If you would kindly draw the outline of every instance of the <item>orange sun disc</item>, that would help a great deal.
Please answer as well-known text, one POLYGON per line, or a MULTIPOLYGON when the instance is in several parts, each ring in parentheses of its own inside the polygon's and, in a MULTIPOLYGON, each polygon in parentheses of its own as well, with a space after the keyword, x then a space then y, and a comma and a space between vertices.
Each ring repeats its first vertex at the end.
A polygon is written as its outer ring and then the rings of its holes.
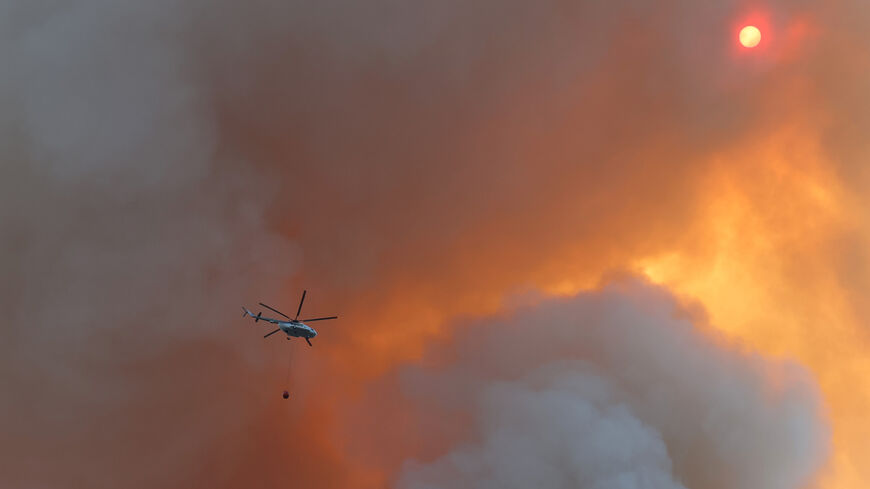
POLYGON ((742 28, 739 34, 739 40, 742 45, 747 48, 754 48, 760 43, 761 39, 761 33, 759 29, 754 26, 750 25, 742 28))

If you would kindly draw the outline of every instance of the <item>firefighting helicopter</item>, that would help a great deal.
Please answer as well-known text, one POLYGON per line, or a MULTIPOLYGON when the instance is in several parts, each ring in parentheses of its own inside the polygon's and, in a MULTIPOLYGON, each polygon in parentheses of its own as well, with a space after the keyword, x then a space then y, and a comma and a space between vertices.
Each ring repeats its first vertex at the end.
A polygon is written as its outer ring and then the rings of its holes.
POLYGON ((277 313, 286 318, 288 320, 281 320, 262 316, 262 312, 258 312, 255 316, 246 307, 242 307, 244 311, 243 317, 253 317, 255 322, 262 320, 277 325, 278 328, 263 336, 266 338, 277 332, 282 331, 286 334, 286 339, 289 340, 293 337, 299 337, 305 339, 309 346, 313 346, 310 340, 317 335, 317 331, 304 323, 309 322, 337 319, 338 316, 321 317, 305 319, 299 319, 307 291, 304 289, 295 317, 291 318, 287 315, 270 306, 260 302, 260 305, 277 313))

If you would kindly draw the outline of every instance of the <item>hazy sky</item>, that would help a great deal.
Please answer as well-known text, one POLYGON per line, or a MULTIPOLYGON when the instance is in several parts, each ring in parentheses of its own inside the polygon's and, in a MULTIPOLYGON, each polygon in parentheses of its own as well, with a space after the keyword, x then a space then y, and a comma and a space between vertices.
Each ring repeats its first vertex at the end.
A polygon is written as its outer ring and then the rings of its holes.
POLYGON ((487 487, 864 489, 870 482, 870 323, 870 142, 869 6, 863 1, 440 1, 427 2, 124 0, 41 1, 8 0, 0 4, 0 300, 5 319, 0 334, 0 486, 14 488, 278 487, 411 489, 487 487), (307 287, 306 312, 342 317, 319 325, 314 347, 261 335, 269 330, 239 316, 259 300, 290 311, 307 287), (753 50, 740 47, 737 32, 748 23, 760 27, 763 41, 753 50))

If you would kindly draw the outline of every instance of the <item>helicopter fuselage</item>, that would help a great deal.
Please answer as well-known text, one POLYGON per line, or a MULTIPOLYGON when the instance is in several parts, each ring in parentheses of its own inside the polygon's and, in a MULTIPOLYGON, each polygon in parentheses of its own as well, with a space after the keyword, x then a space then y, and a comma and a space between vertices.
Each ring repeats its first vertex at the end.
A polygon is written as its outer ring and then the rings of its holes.
POLYGON ((277 324, 288 337, 313 338, 317 336, 317 332, 311 327, 299 321, 282 321, 277 324))

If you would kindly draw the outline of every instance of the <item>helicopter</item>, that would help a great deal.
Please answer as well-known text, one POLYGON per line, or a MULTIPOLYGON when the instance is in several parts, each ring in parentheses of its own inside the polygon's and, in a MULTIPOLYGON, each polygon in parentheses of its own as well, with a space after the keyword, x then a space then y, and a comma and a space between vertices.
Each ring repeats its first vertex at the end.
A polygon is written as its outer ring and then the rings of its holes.
POLYGON ((293 337, 299 337, 305 339, 309 346, 313 346, 310 340, 317 335, 317 331, 304 323, 309 322, 337 319, 338 316, 321 317, 305 319, 298 319, 306 296, 307 290, 304 290, 297 310, 296 316, 292 318, 272 307, 261 302, 258 304, 286 318, 288 320, 283 320, 265 317, 262 316, 262 311, 255 315, 244 306, 242 308, 244 312, 243 317, 253 317, 255 322, 262 320, 277 325, 278 328, 263 336, 266 338, 277 332, 282 331, 286 334, 286 339, 289 340, 293 337))

